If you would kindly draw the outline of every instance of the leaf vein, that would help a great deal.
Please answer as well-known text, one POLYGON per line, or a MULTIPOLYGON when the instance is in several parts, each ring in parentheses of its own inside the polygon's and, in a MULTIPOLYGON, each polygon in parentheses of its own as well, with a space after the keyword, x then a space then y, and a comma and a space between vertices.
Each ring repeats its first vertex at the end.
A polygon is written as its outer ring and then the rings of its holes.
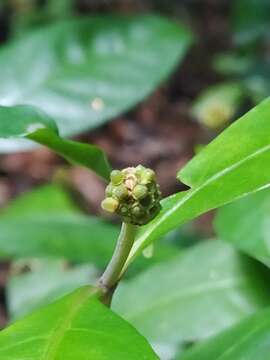
POLYGON ((169 297, 153 304, 151 307, 145 308, 141 311, 127 314, 126 316, 129 320, 133 320, 136 318, 143 316, 147 313, 166 306, 171 303, 175 301, 179 301, 183 298, 187 298, 191 296, 198 295, 205 293, 221 291, 225 289, 232 288, 242 285, 246 284, 246 279, 243 277, 237 277, 239 278, 228 279, 216 282, 210 284, 204 283, 194 287, 185 292, 182 292, 169 297))
MULTIPOLYGON (((144 246, 144 241, 150 236, 154 229, 164 222, 168 217, 176 211, 198 192, 216 180, 220 178, 235 169, 239 167, 246 162, 270 150, 270 144, 269 144, 254 152, 237 162, 215 174, 204 183, 200 186, 194 189, 192 188, 188 191, 184 197, 167 211, 155 222, 149 228, 145 230, 143 234, 134 244, 133 249, 127 262, 125 268, 132 260, 139 249, 144 246)), ((269 185, 265 185, 261 188, 267 187, 269 185)), ((148 244, 145 242, 145 246, 148 244)))

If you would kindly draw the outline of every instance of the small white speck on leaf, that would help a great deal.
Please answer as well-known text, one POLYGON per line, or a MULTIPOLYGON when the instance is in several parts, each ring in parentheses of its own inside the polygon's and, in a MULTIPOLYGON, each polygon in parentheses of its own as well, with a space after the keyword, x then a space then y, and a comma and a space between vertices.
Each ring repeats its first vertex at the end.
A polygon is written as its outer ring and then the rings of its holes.
POLYGON ((104 107, 104 102, 101 98, 97 97, 91 101, 91 106, 93 110, 97 111, 101 111, 104 107))

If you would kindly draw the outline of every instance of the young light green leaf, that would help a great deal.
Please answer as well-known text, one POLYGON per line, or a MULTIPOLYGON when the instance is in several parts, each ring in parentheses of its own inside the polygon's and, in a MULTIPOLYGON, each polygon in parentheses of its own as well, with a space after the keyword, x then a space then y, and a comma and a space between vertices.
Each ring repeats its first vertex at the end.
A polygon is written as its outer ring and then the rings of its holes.
POLYGON ((230 243, 238 249, 243 251, 262 262, 270 268, 270 192, 268 188, 264 190, 237 201, 220 209, 215 220, 215 228, 221 239, 230 243))
POLYGON ((87 167, 94 171, 100 176, 106 180, 108 180, 111 169, 105 154, 98 146, 62 139, 58 134, 56 123, 40 110, 34 107, 26 105, 17 105, 19 106, 10 107, 0 106, 0 138, 12 138, 17 137, 26 138, 48 147, 72 163, 76 163, 87 167))
POLYGON ((167 198, 162 202, 163 208, 158 216, 141 230, 134 245, 128 260, 126 266, 151 243, 172 229, 210 210, 221 206, 243 196, 270 185, 270 120, 270 98, 268 98, 229 127, 211 143, 207 146, 179 172, 178 178, 192 188, 187 191, 178 193, 167 198))
MULTIPOLYGON (((184 27, 157 16, 137 16, 132 17, 126 16, 96 16, 57 22, 51 25, 27 34, 4 48, 0 52, 0 105, 7 105, 28 104, 37 106, 48 113, 56 122, 63 136, 73 135, 97 127, 140 101, 157 87, 161 83, 183 57, 191 43, 192 36, 184 27)), ((3 144, 0 149, 5 149, 3 144)))
POLYGON ((241 360, 268 359, 269 355, 270 314, 270 308, 263 310, 243 321, 239 324, 223 332, 203 343, 199 344, 179 357, 179 360, 218 360, 216 359, 225 360, 241 360))
POLYGON ((219 241, 212 240, 200 244, 191 248, 172 260, 155 266, 131 280, 120 284, 113 299, 113 308, 149 339, 156 350, 160 347, 171 347, 175 349, 179 343, 200 340, 210 336, 239 321, 248 315, 270 304, 270 291, 267 284, 270 278, 267 269, 260 264, 246 257, 240 255, 230 246, 219 241))
POLYGON ((17 275, 11 275, 7 283, 6 289, 7 303, 9 315, 12 322, 52 302, 82 286, 96 282, 98 274, 97 270, 93 266, 87 265, 81 265, 74 268, 68 268, 66 263, 62 261, 33 259, 26 262, 31 267, 31 271, 17 275))
POLYGON ((214 56, 213 65, 214 70, 224 76, 231 77, 232 76, 240 82, 239 77, 245 76, 248 72, 252 71, 254 64, 258 62, 258 60, 253 52, 249 53, 240 54, 235 51, 226 51, 218 54, 214 56))
POLYGON ((192 107, 192 115, 205 126, 210 128, 217 129, 224 127, 231 121, 236 112, 240 106, 243 98, 243 90, 241 86, 237 83, 221 83, 210 87, 199 95, 192 107))
POLYGON ((71 203, 65 192, 59 187, 51 185, 43 187, 23 195, 12 203, 4 210, 0 216, 0 253, 9 257, 45 257, 64 258, 72 261, 83 262, 93 262, 100 266, 105 266, 110 257, 119 232, 118 227, 105 222, 97 218, 85 215, 79 212, 71 203))
POLYGON ((133 360, 143 359, 147 360, 158 359, 147 342, 134 328, 119 317, 98 301, 98 290, 94 288, 84 287, 35 313, 17 322, 1 332, 0 333, 0 359, 11 360, 25 359, 38 360, 73 360, 75 359, 86 360, 92 359, 99 360, 111 359, 124 360, 128 359, 133 360))

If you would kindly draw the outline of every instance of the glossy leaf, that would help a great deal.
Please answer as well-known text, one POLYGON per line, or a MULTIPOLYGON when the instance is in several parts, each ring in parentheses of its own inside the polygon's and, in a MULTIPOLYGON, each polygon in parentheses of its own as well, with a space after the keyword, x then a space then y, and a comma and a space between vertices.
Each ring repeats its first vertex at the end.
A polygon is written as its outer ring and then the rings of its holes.
POLYGON ((29 139, 48 147, 65 158, 72 163, 76 163, 88 167, 106 180, 108 180, 111 169, 105 154, 100 148, 96 146, 68 140, 65 140, 59 136, 57 127, 54 121, 51 119, 44 113, 38 109, 31 106, 21 105, 12 107, 0 106, 0 138, 7 138, 20 137, 29 139))
POLYGON ((165 199, 162 204, 163 208, 159 215, 151 222, 141 229, 127 262, 126 266, 148 245, 172 229, 210 210, 221 206, 243 196, 256 191, 270 184, 270 120, 270 97, 236 121, 196 156, 179 172, 178 179, 192 188, 188 191, 177 193, 165 199))
POLYGON ((115 242, 118 236, 119 231, 118 227, 94 217, 84 215, 74 208, 67 196, 62 189, 56 186, 47 186, 23 195, 12 203, 0 216, 0 252, 9 257, 50 257, 63 258, 74 261, 83 262, 93 262, 98 265, 103 266, 107 263, 110 258, 115 242))
POLYGON ((72 268, 67 268, 67 264, 61 261, 43 260, 32 260, 28 262, 32 272, 29 272, 11 276, 8 280, 6 288, 6 293, 8 309, 9 314, 12 321, 16 320, 21 317, 27 315, 43 306, 48 304, 84 285, 95 282, 98 276, 97 271, 93 266, 87 265, 83 265, 72 268))
POLYGON ((255 315, 243 321, 239 324, 227 330, 203 343, 196 346, 178 358, 181 360, 218 360, 216 359, 225 360, 241 360, 268 359, 269 355, 270 329, 270 307, 264 310, 259 312, 255 315))
POLYGON ((35 313, 12 325, 0 333, 0 359, 11 360, 25 359, 38 360, 72 360, 76 359, 85 360, 93 359, 97 360, 114 359, 124 360, 129 359, 134 360, 143 359, 147 360, 158 359, 144 338, 131 326, 99 302, 97 298, 97 290, 89 287, 84 287, 35 313))
POLYGON ((221 239, 230 243, 238 249, 243 251, 261 261, 268 266, 270 266, 270 192, 268 188, 238 201, 228 205, 219 210, 218 214, 215 220, 215 228, 221 239))
POLYGON ((265 267, 246 257, 241 256, 230 246, 219 241, 212 240, 200 244, 187 250, 179 256, 171 260, 155 266, 131 280, 120 284, 113 299, 113 308, 127 320, 131 322, 152 344, 156 350, 171 346, 173 350, 180 342, 191 342, 200 340, 210 336, 239 321, 250 314, 270 304, 270 292, 268 284, 270 275, 265 267))
MULTIPOLYGON (((191 36, 189 32, 179 25, 157 16, 126 17, 114 16, 92 16, 94 17, 61 21, 28 34, 2 49, 0 53, 0 105, 7 105, 28 104, 37 106, 48 113, 52 118, 56 119, 61 135, 73 135, 98 126, 139 102, 152 91, 173 69, 185 54, 191 42, 191 36)), ((5 150, 5 143, 0 147, 5 150)))

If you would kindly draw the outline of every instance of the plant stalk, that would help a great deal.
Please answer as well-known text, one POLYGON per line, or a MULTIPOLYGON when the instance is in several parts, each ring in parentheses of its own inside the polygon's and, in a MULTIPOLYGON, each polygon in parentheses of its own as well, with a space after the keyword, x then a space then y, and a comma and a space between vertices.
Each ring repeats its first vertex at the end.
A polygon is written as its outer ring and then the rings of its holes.
POLYGON ((109 306, 110 304, 113 293, 117 286, 121 272, 130 252, 135 239, 136 231, 137 226, 123 222, 120 234, 112 257, 108 265, 103 274, 100 278, 98 283, 104 292, 103 303, 109 306))

